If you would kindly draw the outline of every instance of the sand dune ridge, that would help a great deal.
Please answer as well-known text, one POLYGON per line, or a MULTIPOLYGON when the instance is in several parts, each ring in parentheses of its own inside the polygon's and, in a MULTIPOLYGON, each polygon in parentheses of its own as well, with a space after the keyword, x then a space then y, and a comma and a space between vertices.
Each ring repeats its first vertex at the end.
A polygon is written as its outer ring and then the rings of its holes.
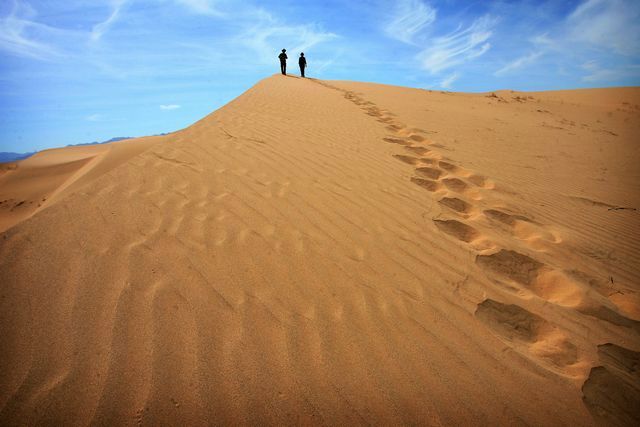
POLYGON ((0 175, 0 200, 26 198, 18 186, 33 187, 33 196, 48 195, 48 205, 8 218, 0 238, 0 334, 5 337, 0 362, 0 418, 11 424, 320 424, 418 423, 423 424, 632 424, 639 416, 627 407, 639 398, 632 366, 640 350, 639 219, 634 207, 638 206, 635 140, 640 133, 637 110, 624 107, 640 104, 638 88, 533 93, 455 94, 371 84, 273 76, 261 82, 223 108, 178 133, 65 155, 64 150, 33 157, 43 165, 20 164, 0 175), (57 176, 48 186, 33 185, 45 173, 57 176))

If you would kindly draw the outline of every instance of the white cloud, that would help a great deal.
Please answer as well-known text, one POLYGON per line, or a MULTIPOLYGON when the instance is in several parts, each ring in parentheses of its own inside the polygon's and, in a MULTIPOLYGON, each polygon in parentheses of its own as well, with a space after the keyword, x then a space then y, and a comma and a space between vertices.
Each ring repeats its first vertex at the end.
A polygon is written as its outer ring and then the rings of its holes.
POLYGON ((325 31, 313 24, 291 25, 280 22, 267 12, 259 11, 253 15, 253 19, 246 24, 245 31, 235 40, 253 50, 260 62, 264 64, 272 64, 278 53, 282 48, 286 48, 289 54, 296 54, 307 50, 316 45, 338 38, 336 34, 325 31))
POLYGON ((424 69, 434 74, 480 56, 487 52, 492 45, 486 41, 492 36, 492 29, 496 21, 492 18, 488 16, 484 16, 474 21, 472 25, 464 29, 459 28, 448 35, 436 38, 430 47, 421 52, 418 56, 419 61, 424 69))
POLYGON ((15 55, 27 57, 39 60, 51 60, 56 58, 62 56, 61 52, 51 44, 43 42, 39 39, 45 38, 49 38, 58 31, 54 28, 38 23, 33 20, 36 15, 35 10, 27 4, 14 0, 11 12, 5 17, 0 18, 0 49, 15 55))
POLYGON ((459 79, 460 75, 460 73, 456 72, 454 72, 440 82, 439 86, 445 89, 450 89, 452 84, 457 80, 459 79))
POLYGON ((113 9, 109 17, 104 21, 94 26, 91 32, 90 37, 91 41, 96 41, 100 39, 109 29, 117 20, 120 14, 121 9, 127 0, 112 0, 111 2, 113 9))
POLYGON ((548 33, 543 33, 545 34, 540 34, 529 39, 530 42, 535 45, 538 46, 542 47, 551 46, 555 44, 554 40, 551 39, 548 35, 548 33))
MULTIPOLYGON (((527 39, 530 44, 529 53, 513 60, 494 72, 494 76, 502 76, 525 67, 539 67, 536 63, 540 57, 548 58, 547 65, 554 63, 558 66, 556 73, 565 77, 571 72, 574 76, 574 82, 580 80, 600 85, 625 84, 640 80, 640 66, 629 63, 637 63, 640 52, 640 2, 636 0, 582 0, 566 18, 558 22, 555 27, 551 26, 547 28, 548 32, 540 33, 527 39)), ((546 72, 553 73, 553 69, 546 72)))
POLYGON ((332 66, 335 62, 335 57, 334 59, 322 60, 314 60, 313 74, 317 76, 322 76, 322 75, 326 69, 332 66))
POLYGON ((174 104, 170 104, 164 105, 165 104, 158 106, 163 110, 173 110, 181 108, 181 105, 174 104))
POLYGON ((640 53, 640 2, 636 0, 587 0, 575 9, 567 20, 570 35, 574 40, 588 43, 590 45, 612 50, 624 55, 635 55, 640 53))
POLYGON ((394 14, 384 29, 386 34, 390 37, 401 41, 408 44, 415 44, 415 36, 435 21, 437 12, 433 7, 418 0, 403 0, 397 2, 394 14))
POLYGON ((640 65, 626 65, 610 68, 601 68, 597 61, 589 61, 583 64, 582 63, 582 68, 590 73, 581 79, 585 82, 596 82, 622 80, 620 79, 631 78, 640 79, 640 65))
POLYGON ((85 120, 93 122, 101 121, 103 118, 104 117, 100 114, 93 114, 86 117, 85 120))
MULTIPOLYGON (((300 34, 300 37, 297 44, 290 50, 293 52, 303 52, 318 44, 332 40, 338 37, 336 34, 319 30, 318 30, 312 26, 304 25, 299 27, 295 31, 300 34)), ((285 32, 289 31, 285 28, 280 28, 285 32)))
POLYGON ((214 1, 208 0, 175 0, 179 3, 187 7, 193 12, 198 14, 214 16, 219 17, 224 15, 221 11, 217 10, 213 5, 214 1))
POLYGON ((527 55, 520 57, 504 66, 495 72, 494 75, 498 76, 503 75, 509 72, 520 68, 526 65, 529 65, 535 62, 544 52, 539 51, 537 52, 533 52, 527 55))

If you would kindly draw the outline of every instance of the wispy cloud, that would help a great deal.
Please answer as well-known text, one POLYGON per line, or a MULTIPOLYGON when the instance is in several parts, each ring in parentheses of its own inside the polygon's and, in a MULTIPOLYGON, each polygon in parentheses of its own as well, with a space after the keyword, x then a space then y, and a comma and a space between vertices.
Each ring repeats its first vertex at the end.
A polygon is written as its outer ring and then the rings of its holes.
POLYGON ((181 105, 175 104, 164 104, 159 106, 161 110, 175 110, 181 108, 181 105))
POLYGON ((214 7, 214 1, 208 0, 176 0, 178 3, 183 5, 190 9, 193 12, 199 14, 219 17, 224 15, 223 13, 214 7))
POLYGON ((325 31, 315 24, 304 24, 292 25, 281 22, 265 11, 256 12, 253 20, 247 21, 245 30, 236 40, 254 51, 262 64, 270 64, 274 62, 274 53, 283 48, 295 53, 308 50, 315 46, 338 38, 337 34, 325 31))
POLYGON ((127 0, 111 0, 112 9, 111 14, 106 20, 95 25, 91 31, 90 38, 92 41, 96 41, 100 39, 109 29, 117 20, 120 14, 121 10, 123 6, 127 0))
POLYGON ((521 57, 507 64, 495 72, 494 75, 499 76, 506 74, 512 71, 534 63, 541 55, 542 57, 543 52, 537 51, 521 57))
POLYGON ((93 114, 86 117, 85 116, 85 120, 92 122, 95 122, 100 121, 104 118, 103 115, 99 114, 93 114))
POLYGON ((469 27, 463 29, 459 28, 453 32, 445 36, 439 37, 433 41, 431 46, 420 53, 418 58, 423 68, 433 74, 477 58, 485 53, 490 49, 491 45, 488 41, 492 34, 492 30, 496 22, 496 20, 490 16, 486 15, 474 21, 469 27))
POLYGON ((458 72, 454 72, 445 78, 440 82, 439 86, 445 89, 451 89, 453 83, 460 78, 461 74, 458 72))
POLYGON ((551 46, 555 44, 555 41, 551 38, 550 38, 548 33, 543 33, 545 34, 540 34, 529 38, 529 42, 533 44, 534 45, 541 47, 547 47, 551 46))
POLYGON ((25 3, 14 0, 12 8, 10 12, 7 16, 0 18, 0 49, 15 55, 41 60, 50 60, 62 56, 62 53, 54 46, 41 40, 43 37, 38 36, 50 36, 56 29, 36 22, 33 20, 37 14, 32 7, 25 3))
POLYGON ((600 48, 611 49, 620 54, 627 55, 636 55, 640 53, 640 3, 636 0, 587 0, 576 8, 567 21, 570 35, 574 40, 581 41, 600 48))
POLYGON ((588 72, 589 74, 581 78, 585 82, 603 82, 619 80, 629 78, 633 78, 640 79, 640 65, 625 65, 614 67, 602 68, 597 61, 589 61, 583 64, 582 63, 582 68, 588 72))
POLYGON ((433 7, 419 0, 402 0, 396 2, 394 13, 391 19, 384 28, 385 33, 390 37, 408 44, 417 44, 414 37, 435 21, 437 12, 433 7))
MULTIPOLYGON (((570 85, 580 81, 600 85, 615 82, 619 84, 633 84, 640 81, 640 65, 637 66, 640 52, 640 4, 637 0, 582 0, 571 12, 558 15, 555 21, 546 21, 547 27, 539 27, 540 32, 533 37, 515 33, 523 45, 529 44, 527 53, 503 64, 501 68, 493 72, 493 76, 516 79, 530 72, 552 76, 566 80, 570 74, 574 77, 570 85), (544 62, 539 60, 545 58, 544 62)), ((501 56, 505 57, 508 51, 501 51, 501 56)))

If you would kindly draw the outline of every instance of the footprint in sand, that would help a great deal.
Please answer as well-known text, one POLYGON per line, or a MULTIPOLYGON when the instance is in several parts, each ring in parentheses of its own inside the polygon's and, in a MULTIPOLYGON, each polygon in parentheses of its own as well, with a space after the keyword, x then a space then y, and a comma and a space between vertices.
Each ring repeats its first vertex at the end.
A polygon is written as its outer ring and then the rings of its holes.
POLYGON ((374 117, 381 117, 382 115, 382 113, 378 107, 374 106, 370 107, 365 108, 366 114, 367 114, 374 117))
POLYGON ((479 187, 484 188, 488 187, 492 182, 487 178, 481 175, 474 174, 470 171, 462 167, 449 162, 450 161, 443 160, 439 162, 439 167, 448 172, 459 177, 463 177, 467 179, 475 185, 479 187))
POLYGON ((417 155, 423 156, 431 152, 431 150, 424 147, 414 146, 405 146, 404 148, 408 151, 417 155))
POLYGON ((408 164, 415 165, 419 164, 421 161, 421 159, 415 157, 403 155, 393 155, 393 157, 403 162, 408 164))
POLYGON ((422 129, 416 128, 403 127, 397 130, 398 134, 403 136, 408 137, 417 142, 422 142, 428 140, 420 134, 426 134, 427 132, 422 129))
POLYGON ((498 221, 508 225, 515 225, 516 221, 520 221, 531 222, 531 220, 523 216, 515 214, 509 214, 505 212, 495 209, 484 210, 484 215, 490 219, 498 221))
POLYGON ((391 131, 394 132, 404 129, 405 126, 400 124, 390 123, 386 128, 391 131))
POLYGON ((453 174, 460 175, 458 176, 465 175, 466 171, 460 167, 448 162, 444 161, 440 161, 439 163, 439 167, 453 174))
POLYGON ((502 249, 494 254, 486 255, 478 255, 475 263, 484 269, 504 278, 508 279, 527 288, 533 287, 537 278, 545 266, 544 264, 528 256, 512 250, 502 249))
POLYGON ((570 270, 566 273, 575 280, 586 284, 588 288, 592 289, 615 305, 621 314, 631 319, 640 320, 640 314, 638 310, 640 306, 640 298, 633 290, 612 281, 612 277, 595 277, 589 274, 576 270, 570 270))
POLYGON ((532 220, 524 216, 516 214, 512 214, 496 209, 489 209, 482 212, 486 217, 492 221, 501 223, 508 226, 511 234, 521 240, 530 241, 535 249, 545 249, 536 244, 540 240, 553 243, 560 243, 561 239, 557 236, 532 220))
POLYGON ((615 325, 640 331, 640 322, 626 317, 619 313, 617 307, 606 298, 591 289, 588 284, 577 280, 575 275, 570 275, 562 271, 550 267, 528 256, 512 250, 502 249, 498 252, 488 255, 477 255, 476 264, 499 277, 509 280, 521 288, 525 289, 542 299, 557 305, 575 310, 583 314, 615 325))
MULTIPOLYGON (((423 166, 418 167, 414 170, 419 177, 412 178, 412 182, 422 186, 432 192, 441 189, 443 185, 446 189, 455 193, 462 194, 475 200, 479 199, 480 195, 474 185, 467 182, 451 174, 451 170, 459 171, 458 167, 442 161, 433 158, 427 157, 418 158, 410 156, 394 155, 396 158, 409 164, 416 165, 422 164, 423 166), (443 163, 445 167, 442 167, 443 163)), ((404 147, 409 150, 415 147, 404 147)))
MULTIPOLYGON (((433 165, 429 167, 421 167, 416 169, 417 174, 433 180, 437 180, 443 184, 449 190, 459 194, 466 194, 475 199, 479 197, 474 188, 475 184, 471 184, 460 178, 458 174, 466 175, 470 175, 461 168, 450 163, 432 158, 422 158, 421 162, 433 165)), ((410 147, 404 147, 408 150, 416 150, 416 152, 424 152, 425 149, 410 147)), ((418 163, 414 161, 404 161, 407 163, 417 165, 418 163)), ((430 151, 426 149, 427 154, 430 151)))
MULTIPOLYGON (((484 176, 473 174, 465 169, 448 162, 440 160, 442 156, 428 148, 414 145, 412 143, 426 143, 427 139, 419 133, 426 133, 420 129, 412 129, 394 121, 385 119, 384 123, 388 123, 387 129, 400 136, 390 136, 382 139, 386 142, 401 145, 408 151, 419 156, 431 156, 429 157, 418 157, 396 154, 393 157, 407 164, 414 165, 427 164, 432 166, 423 166, 416 168, 415 172, 420 177, 412 177, 411 181, 431 192, 435 192, 441 189, 443 184, 448 190, 461 194, 465 194, 473 199, 479 199, 479 194, 470 190, 472 186, 483 188, 493 188, 493 183, 484 176), (464 176, 471 184, 459 178, 464 176), (453 176, 443 177, 446 173, 453 176)), ((468 213, 470 208, 459 203, 452 202, 449 207, 460 213, 468 213)), ((368 114, 381 118, 381 111, 375 106, 365 108, 368 114)), ((352 100, 353 95, 349 92, 345 97, 352 100)), ((456 198, 447 198, 452 201, 456 198)), ((443 202, 446 206, 448 201, 443 202)))
POLYGON ((415 169, 415 172, 419 175, 435 180, 439 179, 442 175, 443 171, 439 169, 431 167, 419 167, 415 169))
POLYGON ((437 181, 433 181, 435 180, 413 177, 412 176, 411 181, 412 182, 429 191, 432 192, 439 191, 437 190, 441 189, 441 184, 437 181))
POLYGON ((493 181, 481 175, 475 174, 466 169, 446 161, 440 160, 438 163, 438 167, 446 171, 451 175, 450 179, 455 180, 450 183, 452 191, 463 192, 467 190, 471 185, 482 189, 492 189, 496 187, 493 181), (464 177, 466 181, 459 179, 464 177))
POLYGON ((397 144, 402 145, 410 145, 411 143, 405 139, 404 138, 390 137, 386 137, 382 139, 389 143, 397 144))
POLYGON ((495 186, 494 182, 487 178, 481 175, 477 175, 473 174, 467 177, 468 180, 472 183, 478 187, 485 189, 491 189, 495 188, 495 186))
POLYGON ((431 142, 427 140, 427 138, 421 135, 414 130, 405 128, 395 131, 396 134, 409 140, 414 143, 431 144, 431 142))
POLYGON ((428 157, 421 157, 421 162, 424 164, 429 165, 433 165, 437 164, 437 159, 432 158, 428 157))
POLYGON ((465 193, 469 189, 469 185, 464 181, 458 178, 446 178, 442 180, 443 183, 448 189, 457 193, 465 193))
POLYGON ((579 361, 578 349, 562 331, 543 318, 517 305, 511 304, 504 304, 491 299, 487 299, 478 305, 475 314, 476 318, 486 325, 508 345, 518 352, 532 359, 537 360, 552 368, 561 369, 568 367, 579 361))
POLYGON ((438 201, 441 204, 458 213, 463 214, 470 214, 472 211, 472 205, 465 201, 459 198, 453 197, 445 197, 438 201))
POLYGON ((445 233, 450 235, 461 241, 469 243, 472 242, 480 237, 480 233, 474 228, 468 225, 457 220, 433 220, 435 224, 439 229, 445 233))
POLYGON ((143 424, 144 416, 145 409, 138 409, 140 410, 136 411, 135 417, 136 425, 140 426, 143 424))
POLYGON ((606 425, 635 426, 640 418, 640 362, 640 353, 610 343, 598 345, 598 356, 600 365, 592 368, 588 378, 583 385, 582 390, 584 403, 596 420, 606 425))
POLYGON ((475 249, 479 251, 493 250, 496 247, 494 243, 487 239, 475 228, 458 220, 452 219, 434 219, 433 221, 440 231, 451 236, 460 241, 470 244, 475 249))

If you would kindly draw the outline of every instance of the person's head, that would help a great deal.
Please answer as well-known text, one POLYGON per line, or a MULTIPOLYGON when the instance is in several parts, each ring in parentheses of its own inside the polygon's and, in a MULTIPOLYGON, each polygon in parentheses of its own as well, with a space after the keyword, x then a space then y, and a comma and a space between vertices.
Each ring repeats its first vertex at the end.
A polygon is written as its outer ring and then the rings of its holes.
POLYGON ((301 55, 299 56, 304 57, 304 53, 303 52, 299 54, 301 55))
POLYGON ((285 51, 286 53, 286 49, 282 49, 283 54, 285 51))

